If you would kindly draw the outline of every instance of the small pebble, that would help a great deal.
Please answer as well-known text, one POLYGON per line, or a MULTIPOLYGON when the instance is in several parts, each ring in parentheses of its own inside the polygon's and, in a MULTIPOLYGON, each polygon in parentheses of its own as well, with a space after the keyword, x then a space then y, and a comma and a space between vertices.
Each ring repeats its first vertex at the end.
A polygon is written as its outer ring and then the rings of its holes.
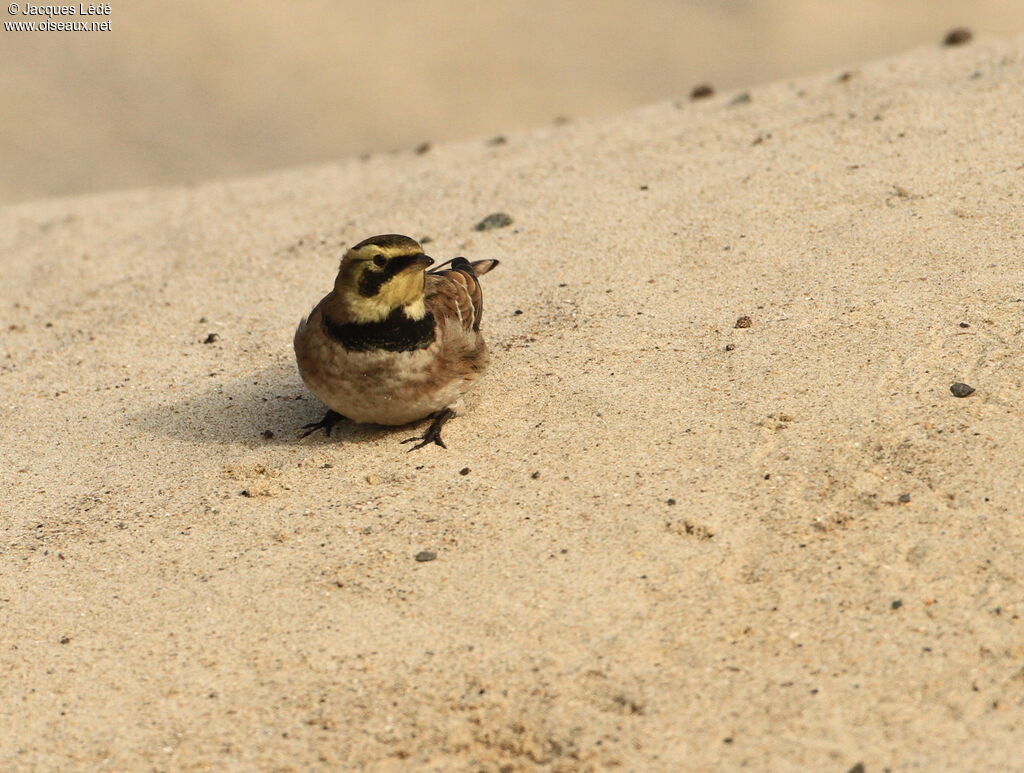
POLYGON ((69 636, 64 636, 59 640, 60 644, 64 645, 69 644, 71 640, 69 636))
POLYGON ((415 147, 415 154, 420 155, 427 153, 431 148, 431 144, 428 142, 424 142, 415 147))
POLYGON ((219 335, 216 333, 209 333, 207 337, 203 341, 204 344, 211 344, 219 340, 219 335))
POLYGON ((966 322, 960 322, 959 325, 960 328, 964 328, 965 329, 970 327, 970 324, 966 322))
POLYGON ((674 506, 676 504, 676 500, 673 498, 669 498, 666 500, 666 504, 670 506, 674 506))
POLYGON ((517 309, 513 312, 515 316, 518 316, 523 314, 523 312, 521 309, 517 309))
POLYGON ((911 501, 911 497, 909 493, 901 493, 898 497, 898 501, 901 503, 908 503, 911 501))
POLYGON ((418 562, 429 562, 435 560, 437 556, 436 552, 432 551, 421 551, 415 555, 415 560, 418 562))
POLYGON ((261 433, 263 438, 268 440, 273 438, 274 434, 272 430, 266 429, 261 433))
POLYGON ((898 599, 891 602, 891 609, 894 610, 901 608, 903 605, 903 601, 898 599))
POLYGON ((536 472, 531 473, 531 478, 534 479, 539 479, 541 475, 542 474, 538 471, 534 471, 536 472))
POLYGON ((746 315, 739 317, 736 321, 734 327, 742 329, 752 327, 752 322, 751 317, 746 315))
POLYGON ((464 476, 468 475, 471 471, 469 467, 463 467, 459 472, 460 475, 464 476))
POLYGON ((367 475, 365 479, 368 484, 373 485, 377 485, 381 483, 383 479, 376 475, 371 473, 367 475))
POLYGON ((953 383, 950 388, 951 393, 956 397, 960 398, 964 398, 974 393, 976 389, 967 384, 961 382, 953 383))
POLYGON ((714 87, 706 83, 704 84, 700 84, 696 86, 690 91, 690 100, 697 100, 711 97, 714 93, 714 87))
POLYGON ((507 213, 501 212, 496 212, 484 217, 473 229, 477 231, 483 231, 506 227, 512 224, 513 220, 507 213))
POLYGON ((749 103, 753 100, 749 92, 741 92, 734 97, 729 103, 730 106, 736 106, 749 103))
POLYGON ((971 41, 973 37, 973 33, 969 28, 961 27, 949 31, 943 41, 943 45, 949 47, 963 45, 971 41))
POLYGON ((725 351, 732 351, 736 348, 735 344, 731 343, 730 343, 725 346, 725 351))

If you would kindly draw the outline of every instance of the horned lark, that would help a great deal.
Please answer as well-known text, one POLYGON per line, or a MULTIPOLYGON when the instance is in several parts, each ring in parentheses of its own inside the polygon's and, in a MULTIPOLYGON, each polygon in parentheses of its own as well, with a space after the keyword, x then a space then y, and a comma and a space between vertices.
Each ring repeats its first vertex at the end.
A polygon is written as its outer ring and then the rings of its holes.
POLYGON ((321 428, 328 434, 341 419, 387 425, 402 425, 430 417, 434 420, 425 434, 402 442, 418 442, 410 451, 432 443, 445 447, 439 431, 454 414, 453 406, 484 371, 489 359, 481 331, 482 293, 478 278, 499 264, 497 260, 468 261, 460 256, 430 271, 425 270, 434 263, 415 240, 398 234, 374 236, 357 244, 344 255, 333 288, 298 326, 294 340, 298 369, 305 384, 329 409, 321 421, 306 425, 303 437, 321 428))

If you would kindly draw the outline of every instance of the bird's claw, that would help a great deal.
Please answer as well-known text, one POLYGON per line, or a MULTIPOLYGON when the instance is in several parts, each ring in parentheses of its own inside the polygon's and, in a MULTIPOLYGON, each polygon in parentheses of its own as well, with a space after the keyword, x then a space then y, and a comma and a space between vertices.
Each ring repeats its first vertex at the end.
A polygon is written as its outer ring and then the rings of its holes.
POLYGON ((441 437, 439 432, 433 434, 429 431, 423 436, 415 436, 401 441, 402 444, 418 441, 421 441, 407 451, 416 450, 432 443, 436 444, 443 448, 447 448, 441 437))
POLYGON ((308 424, 301 427, 306 431, 301 434, 299 438, 304 438, 320 429, 324 430, 326 436, 330 437, 332 431, 335 426, 345 418, 342 415, 332 410, 329 410, 320 421, 308 424))
POLYGON ((441 436, 441 430, 444 424, 455 414, 451 409, 445 409, 434 417, 434 420, 423 436, 418 436, 405 439, 400 443, 403 444, 420 441, 407 451, 413 451, 433 443, 443 448, 447 448, 441 436))

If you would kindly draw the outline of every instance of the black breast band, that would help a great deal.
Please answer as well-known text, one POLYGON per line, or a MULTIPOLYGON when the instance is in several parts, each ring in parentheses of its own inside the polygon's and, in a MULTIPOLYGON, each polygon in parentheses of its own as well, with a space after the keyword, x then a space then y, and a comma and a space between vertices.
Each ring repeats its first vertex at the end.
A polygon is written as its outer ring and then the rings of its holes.
POLYGON ((420 320, 410 319, 401 308, 396 308, 389 316, 380 321, 368 323, 338 323, 324 315, 324 324, 327 336, 350 351, 364 352, 373 350, 400 351, 412 351, 428 347, 435 339, 435 319, 430 311, 420 320))

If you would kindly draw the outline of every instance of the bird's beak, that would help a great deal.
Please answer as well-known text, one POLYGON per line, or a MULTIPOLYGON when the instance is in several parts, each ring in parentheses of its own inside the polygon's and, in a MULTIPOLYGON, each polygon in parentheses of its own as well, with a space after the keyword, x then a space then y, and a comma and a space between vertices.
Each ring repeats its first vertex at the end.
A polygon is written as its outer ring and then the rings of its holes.
POLYGON ((433 259, 421 253, 417 254, 409 254, 394 258, 391 263, 389 269, 391 275, 408 271, 421 271, 434 263, 433 259))

